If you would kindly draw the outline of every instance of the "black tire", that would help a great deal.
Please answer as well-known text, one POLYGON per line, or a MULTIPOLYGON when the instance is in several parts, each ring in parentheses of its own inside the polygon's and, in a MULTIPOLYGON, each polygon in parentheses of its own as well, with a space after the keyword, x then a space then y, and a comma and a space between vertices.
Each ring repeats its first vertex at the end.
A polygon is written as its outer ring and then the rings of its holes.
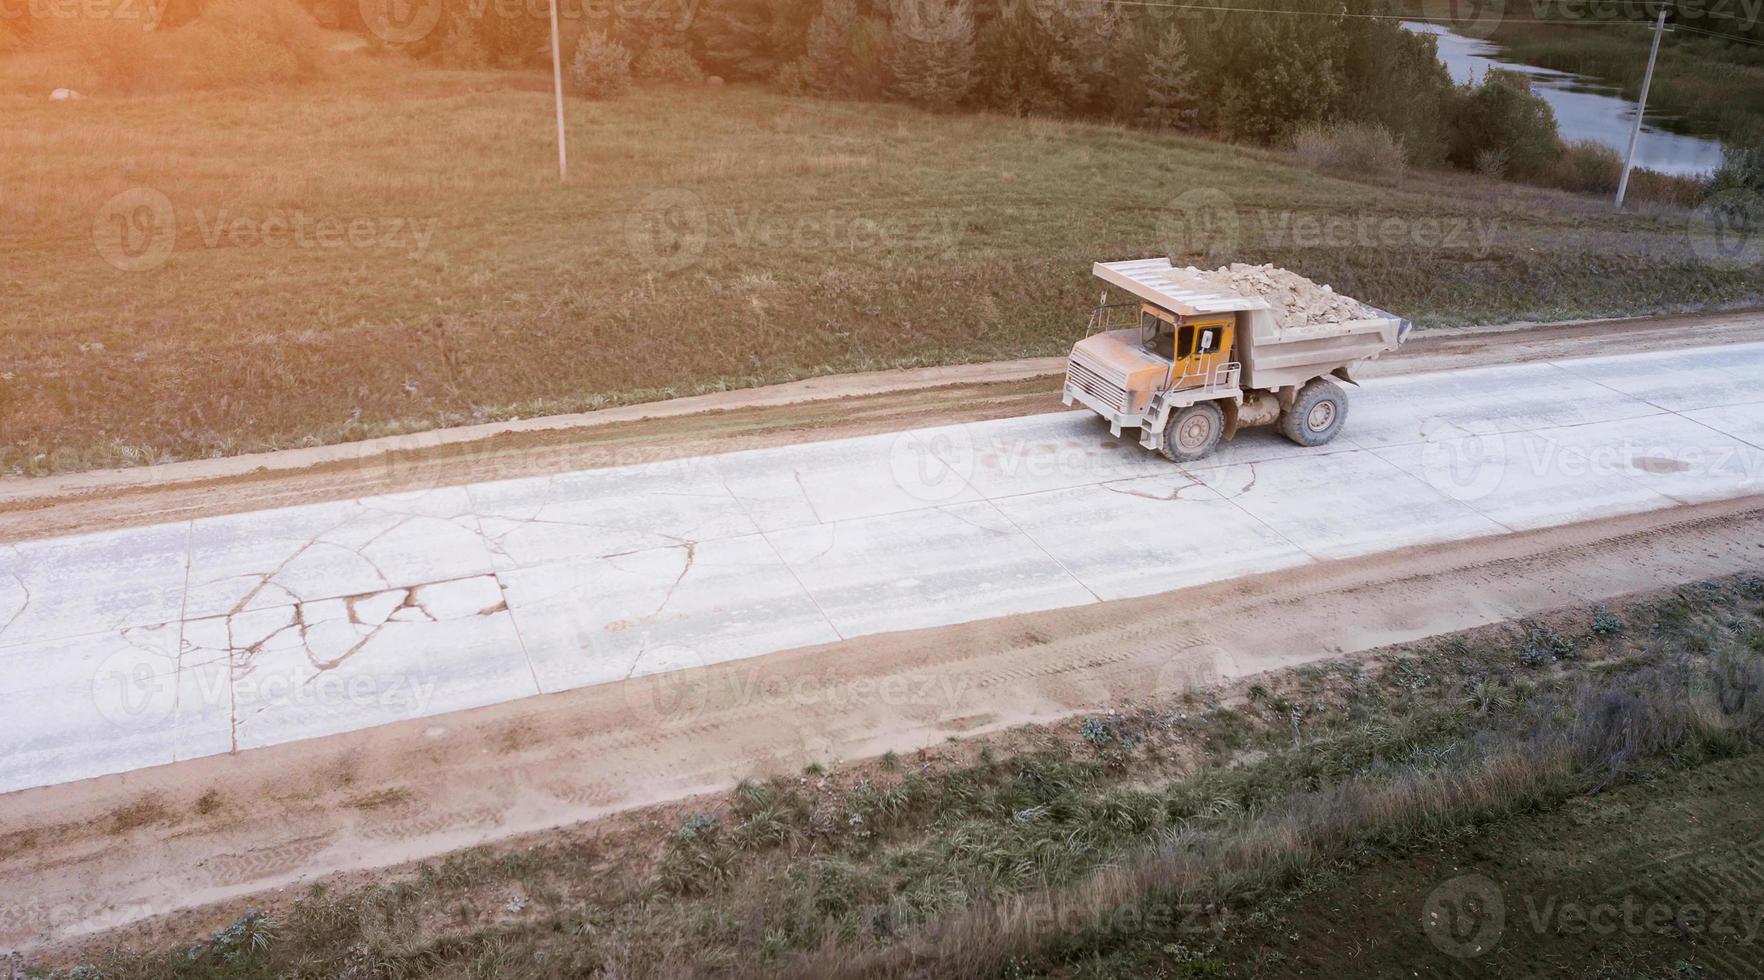
POLYGON ((1302 446, 1319 446, 1329 442, 1341 431, 1347 415, 1347 398, 1342 388, 1333 382, 1323 378, 1315 378, 1300 389, 1293 404, 1281 417, 1279 426, 1288 439, 1302 446))
POLYGON ((1209 455, 1220 441, 1224 426, 1223 412, 1213 402, 1201 402, 1173 413, 1166 423, 1162 452, 1166 459, 1179 463, 1194 461, 1209 455))

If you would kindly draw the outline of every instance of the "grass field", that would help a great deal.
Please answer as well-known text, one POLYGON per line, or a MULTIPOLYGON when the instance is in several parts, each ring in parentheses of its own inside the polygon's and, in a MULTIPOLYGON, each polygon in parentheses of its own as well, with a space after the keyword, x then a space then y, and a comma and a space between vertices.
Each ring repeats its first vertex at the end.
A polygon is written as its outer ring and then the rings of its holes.
POLYGON ((83 958, 110 978, 324 976, 1150 977, 1403 975, 1732 976, 1731 963, 1756 963, 1757 934, 1711 943, 1709 901, 1719 899, 1757 921, 1759 851, 1752 841, 1764 798, 1764 579, 1750 576, 1683 587, 1610 608, 1581 608, 1259 677, 1229 690, 1138 702, 1062 724, 996 733, 936 751, 743 784, 724 798, 637 816, 611 829, 568 828, 513 847, 471 849, 371 884, 346 883, 225 911, 213 936, 155 934, 154 949, 110 948, 95 942, 83 958), (1626 897, 1705 917, 1690 927, 1588 932, 1565 909, 1607 906, 1626 897), (1489 907, 1471 874, 1491 880, 1507 901, 1504 932, 1481 932, 1489 907))
POLYGON ((1691 246, 1687 213, 1663 209, 1616 217, 1605 202, 1451 174, 1415 173, 1384 183, 1299 168, 1286 156, 1104 126, 971 115, 934 116, 895 106, 820 102, 737 88, 647 89, 610 103, 571 102, 572 181, 558 186, 546 80, 541 75, 376 71, 294 89, 108 98, 61 104, 0 84, 0 357, 0 473, 34 474, 333 442, 476 421, 575 410, 825 373, 1063 353, 1084 328, 1093 260, 1171 253, 1182 261, 1274 261, 1424 324, 1567 318, 1755 303, 1764 293, 1764 268, 1707 263, 1691 246))

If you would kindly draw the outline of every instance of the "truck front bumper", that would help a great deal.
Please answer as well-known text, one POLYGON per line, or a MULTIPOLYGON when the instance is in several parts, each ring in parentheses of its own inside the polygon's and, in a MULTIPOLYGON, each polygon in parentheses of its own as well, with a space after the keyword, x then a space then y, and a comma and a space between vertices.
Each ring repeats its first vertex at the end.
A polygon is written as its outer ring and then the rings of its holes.
POLYGON ((1062 403, 1068 407, 1077 402, 1110 422, 1111 435, 1120 436, 1123 428, 1140 427, 1144 421, 1143 414, 1123 411, 1102 398, 1089 394, 1068 378, 1063 387, 1062 403))

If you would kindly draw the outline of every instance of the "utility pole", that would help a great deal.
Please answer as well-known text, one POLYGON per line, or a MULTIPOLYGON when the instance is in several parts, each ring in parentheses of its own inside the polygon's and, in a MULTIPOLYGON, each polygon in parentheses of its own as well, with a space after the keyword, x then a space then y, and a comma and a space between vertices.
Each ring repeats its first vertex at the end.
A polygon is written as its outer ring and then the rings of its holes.
POLYGON ((1616 197, 1615 206, 1618 211, 1622 209, 1633 164, 1660 44, 1669 7, 1668 3, 1662 1, 1656 21, 1650 54, 1647 65, 1643 84, 1616 197))
MULTIPOLYGON (((557 96, 557 184, 570 180, 570 153, 564 148, 563 125, 563 43, 557 36, 557 0, 552 0, 552 82, 552 88, 557 96)), ((1648 74, 1653 77, 1653 62, 1648 62, 1648 74)), ((1618 204, 1623 203, 1623 192, 1618 191, 1618 204)), ((1655 38, 1655 46, 1661 43, 1655 38)), ((1629 152, 1635 150, 1632 145, 1629 152)))

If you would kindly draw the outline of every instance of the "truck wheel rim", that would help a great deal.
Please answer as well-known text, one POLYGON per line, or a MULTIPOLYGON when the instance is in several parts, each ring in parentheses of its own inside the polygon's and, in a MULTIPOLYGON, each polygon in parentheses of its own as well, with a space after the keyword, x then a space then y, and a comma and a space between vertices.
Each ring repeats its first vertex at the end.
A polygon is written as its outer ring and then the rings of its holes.
POLYGON ((1182 423, 1178 431, 1178 442, 1183 450, 1192 451, 1203 447, 1210 437, 1212 428, 1211 422, 1203 415, 1196 415, 1182 423))
POLYGON ((1307 427, 1314 432, 1320 432, 1328 429, 1336 419, 1336 406, 1331 402, 1326 400, 1316 403, 1309 412, 1307 418, 1307 427))

